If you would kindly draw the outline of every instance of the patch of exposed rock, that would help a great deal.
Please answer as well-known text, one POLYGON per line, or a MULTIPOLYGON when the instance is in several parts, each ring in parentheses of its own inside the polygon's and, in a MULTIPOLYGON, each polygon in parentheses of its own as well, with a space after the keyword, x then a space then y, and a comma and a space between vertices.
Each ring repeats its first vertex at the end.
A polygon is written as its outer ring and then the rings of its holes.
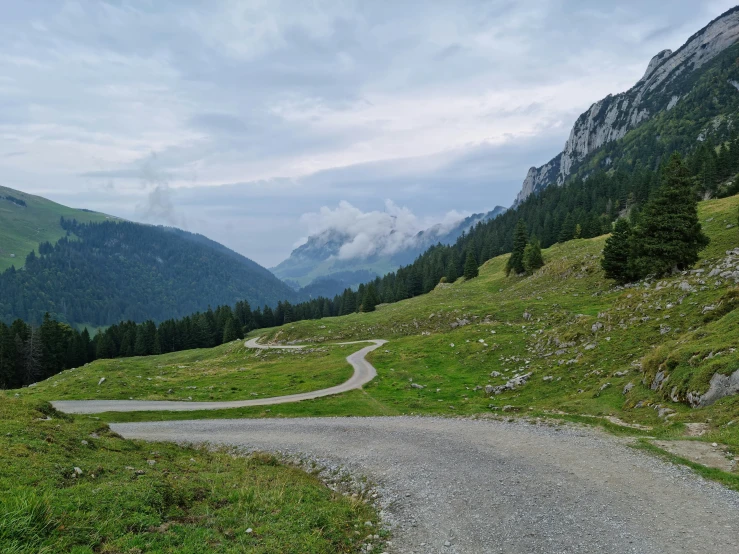
POLYGON ((585 159, 589 154, 608 143, 623 138, 627 132, 659 113, 673 108, 680 100, 679 92, 686 76, 700 68, 739 40, 739 8, 734 8, 713 21, 694 35, 677 51, 664 50, 652 58, 643 77, 636 85, 626 92, 608 96, 592 105, 589 110, 579 117, 572 129, 563 151, 544 166, 530 168, 514 206, 525 200, 529 195, 555 183, 561 185, 571 173, 574 166, 585 159))

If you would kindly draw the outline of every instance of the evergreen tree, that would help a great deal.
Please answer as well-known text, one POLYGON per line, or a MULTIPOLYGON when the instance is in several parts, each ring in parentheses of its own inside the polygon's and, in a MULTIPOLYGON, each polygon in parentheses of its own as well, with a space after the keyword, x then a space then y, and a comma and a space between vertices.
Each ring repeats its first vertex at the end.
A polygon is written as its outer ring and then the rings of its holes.
POLYGON ((371 284, 367 286, 365 292, 361 307, 361 312, 370 312, 375 311, 378 300, 376 292, 375 286, 372 282, 371 284))
POLYGON ((679 154, 674 154, 664 170, 662 184, 654 196, 645 206, 641 216, 641 222, 634 232, 635 255, 633 264, 638 277, 649 275, 663 276, 674 270, 684 270, 692 266, 698 259, 698 253, 708 245, 709 239, 702 231, 697 214, 697 201, 688 170, 679 154))
POLYGON ((561 243, 574 239, 577 230, 575 221, 573 216, 570 211, 565 218, 558 235, 557 241, 561 243))
POLYGON ((465 280, 469 280, 474 278, 479 275, 479 270, 477 260, 473 252, 469 251, 466 256, 464 270, 464 274, 465 280))
POLYGON ((510 257, 506 265, 506 276, 513 272, 516 274, 524 273, 525 269, 523 263, 523 256, 525 248, 528 242, 528 234, 525 222, 523 220, 519 220, 514 230, 513 247, 510 257))
POLYGON ((526 273, 530 275, 543 266, 544 262, 539 239, 533 238, 525 247, 523 255, 523 265, 526 273))
POLYGON ((607 278, 615 280, 618 284, 624 284, 631 280, 632 273, 630 269, 630 256, 632 228, 629 222, 626 218, 621 218, 616 221, 612 235, 606 240, 601 261, 601 265, 607 278))
POLYGON ((226 321, 224 328, 223 337, 222 342, 225 344, 233 341, 239 339, 237 325, 234 319, 232 318, 226 321))

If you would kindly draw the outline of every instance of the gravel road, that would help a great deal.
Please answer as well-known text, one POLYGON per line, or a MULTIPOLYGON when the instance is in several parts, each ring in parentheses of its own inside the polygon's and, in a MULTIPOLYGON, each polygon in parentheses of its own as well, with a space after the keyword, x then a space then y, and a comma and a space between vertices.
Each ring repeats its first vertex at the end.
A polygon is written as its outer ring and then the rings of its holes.
MULTIPOLYGON (((271 405, 295 402, 338 394, 359 388, 376 377, 376 369, 364 358, 367 354, 385 344, 386 340, 368 340, 343 343, 339 344, 347 345, 370 342, 372 344, 348 356, 346 361, 355 369, 352 377, 342 384, 325 389, 303 393, 274 397, 236 401, 193 402, 187 401, 110 400, 85 400, 51 401, 54 408, 62 412, 77 414, 90 414, 108 412, 165 411, 188 411, 221 409, 271 405)), ((272 346, 259 344, 255 338, 245 343, 245 347, 263 349, 300 349, 304 346, 272 346)))
POLYGON ((622 441, 593 430, 513 422, 413 417, 389 418, 320 418, 277 420, 212 420, 113 424, 110 428, 128 438, 236 445, 248 449, 306 454, 367 476, 379 484, 387 519, 395 529, 390 552, 427 554, 498 553, 668 554, 687 553, 739 553, 739 495, 684 469, 627 447, 622 441))

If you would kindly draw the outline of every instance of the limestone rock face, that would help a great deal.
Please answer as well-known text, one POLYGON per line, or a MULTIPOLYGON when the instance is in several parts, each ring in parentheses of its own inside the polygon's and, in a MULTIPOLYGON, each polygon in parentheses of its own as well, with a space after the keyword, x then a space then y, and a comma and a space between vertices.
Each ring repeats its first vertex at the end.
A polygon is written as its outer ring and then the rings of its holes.
POLYGON ((530 195, 552 184, 561 185, 571 173, 574 166, 591 153, 607 143, 623 138, 627 132, 659 113, 673 108, 680 100, 679 96, 672 93, 675 84, 710 61, 726 49, 739 41, 739 6, 716 19, 694 35, 677 51, 664 50, 652 58, 642 78, 636 85, 626 92, 609 96, 597 102, 578 118, 572 129, 563 151, 544 166, 531 168, 516 199, 514 206, 519 204, 530 195))

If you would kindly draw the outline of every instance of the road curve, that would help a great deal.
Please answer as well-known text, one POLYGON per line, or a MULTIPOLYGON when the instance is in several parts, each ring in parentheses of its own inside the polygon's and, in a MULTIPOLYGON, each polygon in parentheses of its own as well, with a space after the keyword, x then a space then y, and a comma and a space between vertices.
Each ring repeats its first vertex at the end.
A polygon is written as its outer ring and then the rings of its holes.
POLYGON ((394 527, 391 552, 398 554, 556 553, 579 554, 662 554, 739 552, 739 495, 682 468, 628 447, 623 441, 593 430, 513 422, 413 417, 386 418, 340 418, 212 420, 111 424, 112 429, 126 438, 234 445, 248 449, 306 454, 366 475, 379 484, 387 515, 394 527))
MULTIPOLYGON (((296 402, 338 394, 359 388, 373 379, 377 374, 376 370, 365 358, 367 354, 385 344, 386 340, 369 340, 343 343, 338 344, 348 345, 368 342, 374 343, 350 355, 345 359, 355 370, 350 379, 339 385, 325 389, 303 393, 274 397, 236 401, 190 402, 185 401, 112 400, 51 401, 54 408, 62 412, 76 414, 89 414, 107 412, 166 411, 186 411, 209 410, 271 405, 296 402)), ((263 349, 299 349, 305 347, 296 345, 280 346, 270 346, 259 344, 256 339, 245 342, 245 347, 263 349)))

